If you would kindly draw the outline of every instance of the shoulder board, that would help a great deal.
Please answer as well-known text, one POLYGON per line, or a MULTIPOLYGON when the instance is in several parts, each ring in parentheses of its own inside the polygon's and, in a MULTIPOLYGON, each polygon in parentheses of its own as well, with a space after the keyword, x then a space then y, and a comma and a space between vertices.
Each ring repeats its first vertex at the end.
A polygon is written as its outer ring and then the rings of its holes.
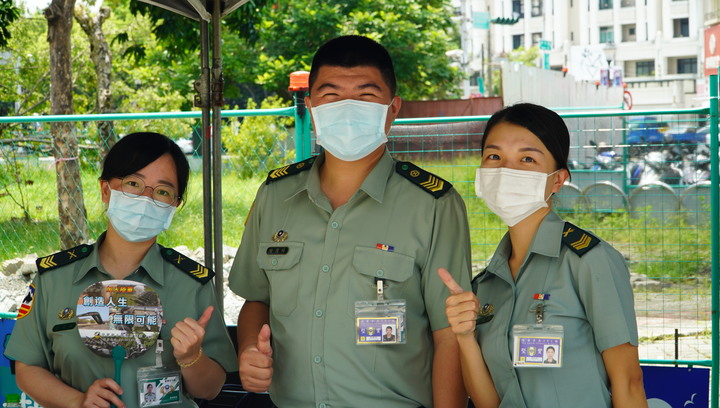
POLYGON ((159 245, 161 254, 164 259, 182 271, 186 273, 204 285, 213 278, 215 274, 212 270, 202 265, 190 258, 171 248, 167 248, 159 245))
POLYGON ((38 273, 42 274, 43 273, 56 268, 67 265, 84 258, 90 255, 94 248, 94 245, 83 244, 76 247, 66 250, 44 257, 39 258, 35 261, 38 268, 38 273))
POLYGON ((599 243, 600 239, 568 222, 566 222, 563 231, 562 242, 570 248, 574 252, 581 257, 599 243))
POLYGON ((452 184, 435 175, 424 170, 410 162, 406 162, 398 161, 395 167, 397 173, 398 173, 422 189, 436 198, 439 198, 452 188, 452 184))
POLYGON ((290 165, 275 169, 269 172, 268 176, 264 184, 269 184, 273 182, 288 176, 294 175, 306 170, 310 169, 316 158, 315 156, 310 158, 290 165))

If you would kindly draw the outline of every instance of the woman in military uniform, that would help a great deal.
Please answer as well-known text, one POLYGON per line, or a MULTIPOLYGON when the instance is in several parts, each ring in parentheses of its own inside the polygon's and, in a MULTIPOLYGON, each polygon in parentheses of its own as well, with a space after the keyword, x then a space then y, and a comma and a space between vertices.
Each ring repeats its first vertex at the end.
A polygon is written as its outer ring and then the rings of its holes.
POLYGON ((169 227, 176 207, 182 202, 189 176, 188 162, 181 150, 171 139, 156 133, 135 133, 126 136, 116 143, 105 159, 100 184, 102 199, 106 205, 109 222, 107 229, 93 245, 84 245, 38 259, 39 270, 10 339, 5 355, 17 361, 17 382, 21 389, 46 408, 63 406, 134 407, 140 406, 143 389, 138 387, 137 369, 155 366, 158 357, 164 367, 176 373, 174 378, 182 378, 184 393, 179 398, 179 406, 196 406, 192 398, 212 399, 218 394, 226 378, 226 371, 236 371, 236 356, 217 305, 212 282, 213 272, 171 249, 156 244, 156 236, 169 227), (160 299, 162 310, 158 342, 162 339, 164 347, 151 346, 149 351, 123 362, 118 382, 113 379, 115 370, 113 359, 96 354, 84 344, 77 326, 84 323, 77 316, 78 299, 91 284, 111 280, 128 280, 152 289, 160 299))
POLYGON ((647 407, 637 349, 638 339, 629 274, 622 255, 603 240, 559 218, 551 209, 549 200, 570 176, 567 164, 569 148, 569 132, 563 121, 556 113, 537 105, 518 104, 495 113, 487 123, 482 149, 482 163, 476 177, 476 192, 509 228, 485 270, 476 277, 473 283, 474 292, 464 292, 443 269, 438 272, 450 290, 446 312, 460 346, 463 378, 476 407, 647 407), (546 351, 550 347, 555 354, 552 363, 546 362, 546 351))

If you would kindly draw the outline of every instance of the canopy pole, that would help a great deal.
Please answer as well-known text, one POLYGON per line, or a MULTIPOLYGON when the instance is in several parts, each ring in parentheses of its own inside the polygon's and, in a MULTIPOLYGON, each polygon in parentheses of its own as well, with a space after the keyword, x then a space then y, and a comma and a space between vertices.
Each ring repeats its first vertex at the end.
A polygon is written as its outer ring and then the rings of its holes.
POLYGON ((213 0, 212 17, 212 55, 213 59, 212 74, 212 115, 213 163, 213 216, 214 250, 215 256, 214 260, 216 296, 220 312, 224 312, 224 283, 222 224, 222 155, 221 122, 221 110, 224 104, 224 97, 223 93, 224 81, 222 73, 221 34, 221 0, 213 0))
POLYGON ((212 173, 212 142, 210 108, 210 89, 209 40, 209 23, 204 20, 200 20, 200 46, 201 68, 201 76, 195 83, 195 88, 197 92, 195 99, 195 106, 202 108, 201 125, 201 133, 202 147, 200 151, 202 155, 203 215, 204 237, 204 264, 211 268, 213 263, 212 240, 212 185, 211 181, 212 173))

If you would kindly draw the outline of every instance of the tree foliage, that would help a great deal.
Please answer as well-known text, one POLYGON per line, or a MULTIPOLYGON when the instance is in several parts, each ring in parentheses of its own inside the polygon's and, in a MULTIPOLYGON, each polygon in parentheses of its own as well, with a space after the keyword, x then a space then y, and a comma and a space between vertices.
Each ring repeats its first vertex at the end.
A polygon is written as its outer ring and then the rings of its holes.
POLYGON ((11 37, 11 33, 7 27, 20 17, 20 11, 14 4, 13 0, 0 0, 0 47, 5 47, 11 37))
MULTIPOLYGON (((258 83, 267 91, 287 97, 288 75, 293 71, 309 69, 313 54, 322 43, 336 36, 350 34, 366 35, 385 45, 393 57, 398 78, 398 93, 406 99, 445 98, 458 95, 457 83, 463 74, 451 66, 445 55, 446 50, 457 48, 459 41, 451 17, 451 12, 448 0, 347 0, 331 2, 316 0, 274 1, 256 0, 242 6, 223 21, 223 64, 228 95, 232 98, 245 94, 243 84, 258 83)), ((130 9, 148 14, 154 23, 153 32, 171 55, 185 55, 190 50, 197 50, 199 34, 190 20, 158 8, 148 7, 139 2, 133 2, 130 9)))
MULTIPOLYGON (((252 116, 241 119, 231 118, 222 135, 222 140, 225 152, 233 163, 234 167, 241 177, 249 177, 255 174, 261 174, 278 167, 285 163, 293 162, 295 158, 295 148, 288 145, 288 128, 293 120, 287 117, 267 116, 252 116)), ((271 96, 262 101, 259 108, 267 109, 287 107, 287 103, 276 96, 271 96)), ((247 109, 255 109, 259 107, 253 99, 248 99, 247 104, 247 109)))

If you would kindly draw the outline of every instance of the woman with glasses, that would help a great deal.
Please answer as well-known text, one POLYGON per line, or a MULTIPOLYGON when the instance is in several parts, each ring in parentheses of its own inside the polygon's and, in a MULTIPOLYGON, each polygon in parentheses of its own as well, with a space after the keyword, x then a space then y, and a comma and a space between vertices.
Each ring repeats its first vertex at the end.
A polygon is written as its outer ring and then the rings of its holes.
POLYGON ((218 394, 225 380, 227 371, 236 371, 236 356, 215 298, 211 271, 181 254, 156 243, 157 235, 169 228, 176 208, 182 203, 189 177, 189 165, 180 148, 170 139, 158 133, 133 133, 119 140, 107 154, 99 181, 102 199, 107 206, 108 227, 95 244, 81 246, 38 259, 39 270, 18 314, 18 319, 5 354, 16 361, 18 386, 43 407, 148 407, 143 397, 146 385, 153 384, 158 394, 156 405, 173 397, 179 406, 194 407, 193 398, 212 399, 218 394), (144 293, 155 293, 161 307, 154 317, 147 313, 148 307, 141 307, 148 297, 127 295, 127 304, 111 308, 107 296, 87 296, 87 289, 105 281, 103 288, 124 287, 141 287, 144 293), (104 334, 121 328, 143 346, 129 355, 112 358, 96 353, 112 346, 114 339, 104 334), (146 346, 150 325, 159 323, 157 342, 146 346), (78 327, 102 327, 89 342, 78 327), (107 307, 109 312, 85 313, 85 299, 94 306, 107 307), (180 383, 183 391, 176 398, 173 393, 180 383))
POLYGON ((570 143, 569 132, 562 118, 553 111, 534 104, 521 103, 496 112, 487 123, 482 144, 482 159, 475 181, 476 193, 509 228, 487 266, 473 281, 473 291, 464 291, 444 269, 438 272, 451 293, 446 302, 446 314, 458 341, 464 383, 475 407, 592 408, 647 407, 638 355, 638 338, 630 276, 622 254, 597 236, 561 219, 551 208, 551 196, 558 192, 570 175, 568 161, 570 143))

